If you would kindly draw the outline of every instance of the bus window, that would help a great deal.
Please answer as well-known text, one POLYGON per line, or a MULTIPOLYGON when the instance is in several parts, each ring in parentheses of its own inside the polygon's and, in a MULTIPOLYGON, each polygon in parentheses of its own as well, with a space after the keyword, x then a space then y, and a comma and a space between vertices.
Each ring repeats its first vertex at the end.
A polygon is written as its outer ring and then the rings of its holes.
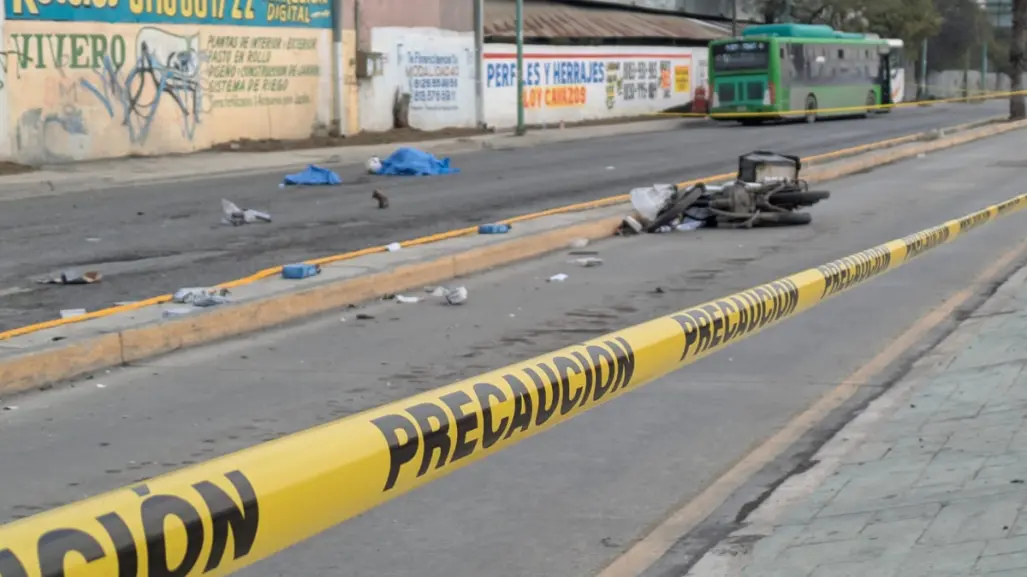
POLYGON ((769 47, 766 42, 731 42, 722 44, 715 44, 712 48, 714 62, 713 66, 714 72, 723 72, 752 69, 768 69, 770 56, 769 47))

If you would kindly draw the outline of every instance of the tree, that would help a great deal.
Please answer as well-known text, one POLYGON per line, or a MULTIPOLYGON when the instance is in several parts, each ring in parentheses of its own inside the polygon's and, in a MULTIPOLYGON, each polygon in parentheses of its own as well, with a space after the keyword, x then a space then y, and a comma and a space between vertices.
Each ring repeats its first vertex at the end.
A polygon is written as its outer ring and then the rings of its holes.
POLYGON ((1011 90, 1014 94, 1010 96, 1010 120, 1020 120, 1027 117, 1024 95, 1019 93, 1023 88, 1023 77, 1025 70, 1025 44, 1027 44, 1027 0, 1013 0, 1012 7, 1012 29, 1009 47, 1009 58, 1011 82, 1011 90))
MULTIPOLYGON (((901 39, 909 46, 919 46, 924 39, 937 33, 942 22, 932 0, 792 0, 791 18, 797 22, 811 24, 826 24, 840 30, 855 32, 874 32, 884 37, 901 39)), ((758 9, 768 23, 781 21, 785 7, 785 0, 758 0, 758 9)))

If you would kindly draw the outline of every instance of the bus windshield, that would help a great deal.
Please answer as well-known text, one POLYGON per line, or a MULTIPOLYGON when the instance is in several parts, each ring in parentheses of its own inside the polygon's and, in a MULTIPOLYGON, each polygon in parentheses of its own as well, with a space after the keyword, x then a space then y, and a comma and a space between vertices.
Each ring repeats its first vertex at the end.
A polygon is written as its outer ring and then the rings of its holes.
POLYGON ((768 43, 764 41, 739 41, 712 45, 713 72, 726 72, 739 70, 766 69, 769 65, 769 50, 768 43))

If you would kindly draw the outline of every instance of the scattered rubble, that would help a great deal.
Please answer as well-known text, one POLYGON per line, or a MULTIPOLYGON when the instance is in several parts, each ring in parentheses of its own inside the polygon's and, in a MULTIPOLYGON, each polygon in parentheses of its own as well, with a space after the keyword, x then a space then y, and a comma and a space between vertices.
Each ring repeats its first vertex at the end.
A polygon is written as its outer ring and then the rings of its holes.
POLYGON ((580 238, 574 240, 569 244, 569 248, 574 249, 580 249, 584 248, 588 246, 590 242, 587 238, 580 238))
POLYGON ((60 317, 63 319, 86 315, 87 313, 86 309, 82 308, 77 308, 75 309, 64 309, 60 310, 60 317))
POLYGON ((286 265, 282 268, 282 278, 295 280, 308 278, 318 275, 322 272, 320 265, 301 263, 286 265))
POLYGON ((221 222, 234 226, 238 226, 260 222, 264 222, 268 223, 272 222, 271 214, 251 209, 241 209, 234 203, 226 199, 222 199, 223 218, 221 222))
POLYGON ((37 283, 42 284, 77 285, 86 284, 90 284, 98 282, 102 279, 102 273, 95 271, 89 271, 82 273, 75 271, 69 270, 45 279, 38 280, 37 283))
POLYGON ((197 304, 198 302, 220 304, 219 300, 223 299, 226 303, 230 292, 227 288, 207 287, 188 287, 177 290, 172 297, 172 302, 180 304, 193 304, 197 306, 212 306, 209 304, 197 304))
POLYGON ((502 223, 491 223, 489 224, 484 224, 479 226, 478 230, 479 234, 505 234, 511 231, 511 225, 502 223))
POLYGON ((468 295, 467 287, 460 286, 446 291, 445 296, 447 303, 451 305, 460 305, 467 301, 468 295))
POLYGON ((390 252, 395 252, 401 250, 402 247, 400 243, 396 242, 393 242, 386 246, 386 249, 390 252))
POLYGON ((181 307, 175 307, 177 308, 165 309, 162 314, 162 317, 166 319, 178 317, 186 315, 191 313, 194 310, 192 309, 181 307))
POLYGON ((414 304, 420 302, 421 299, 418 297, 413 297, 401 295, 395 295, 393 299, 394 300, 399 303, 408 304, 414 304))
POLYGON ((603 260, 598 257, 586 257, 573 260, 574 263, 587 268, 599 266, 603 265, 603 260))
POLYGON ((562 282, 569 278, 567 274, 561 273, 549 277, 548 282, 562 282))

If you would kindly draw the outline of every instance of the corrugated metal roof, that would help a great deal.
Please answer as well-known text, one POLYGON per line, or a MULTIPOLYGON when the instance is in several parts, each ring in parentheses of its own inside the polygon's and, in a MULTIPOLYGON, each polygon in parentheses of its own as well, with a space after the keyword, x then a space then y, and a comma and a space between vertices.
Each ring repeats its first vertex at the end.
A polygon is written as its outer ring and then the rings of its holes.
MULTIPOLYGON (((687 17, 620 10, 613 8, 590 7, 541 1, 524 0, 524 36, 525 40, 538 39, 620 39, 650 39, 657 38, 700 41, 707 41, 729 36, 728 30, 714 24, 687 17)), ((485 0, 484 32, 487 39, 507 39, 515 37, 515 0, 485 0)))

